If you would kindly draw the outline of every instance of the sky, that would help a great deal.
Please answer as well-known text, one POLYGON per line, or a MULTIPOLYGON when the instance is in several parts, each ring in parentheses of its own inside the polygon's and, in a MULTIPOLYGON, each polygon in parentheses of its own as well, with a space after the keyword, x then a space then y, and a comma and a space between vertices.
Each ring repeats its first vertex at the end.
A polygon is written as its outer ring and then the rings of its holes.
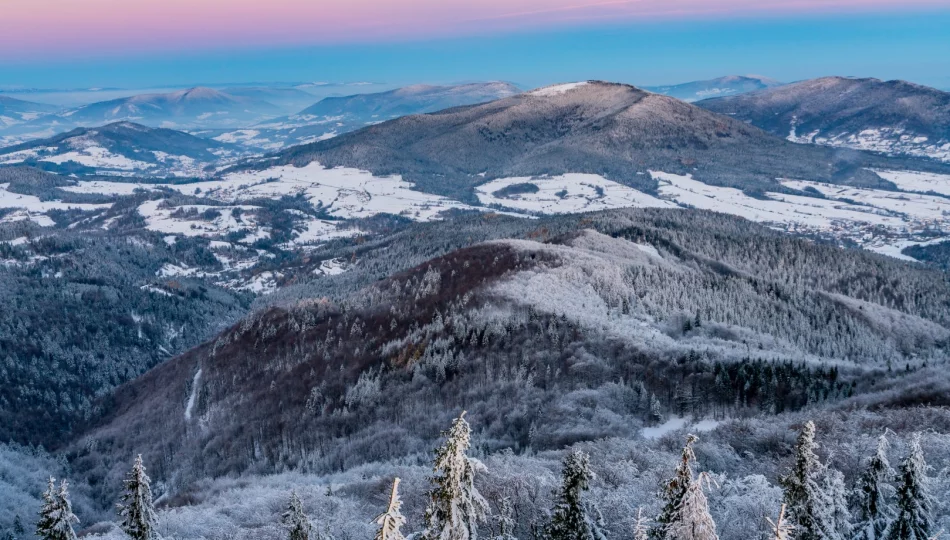
POLYGON ((644 85, 668 84, 731 74, 760 74, 786 81, 832 74, 904 79, 950 89, 950 0, 266 0, 0 0, 0 88, 21 87, 60 88, 109 87, 137 88, 278 81, 380 82, 389 84, 442 83, 476 80, 508 80, 528 87, 580 79, 605 79, 644 85))

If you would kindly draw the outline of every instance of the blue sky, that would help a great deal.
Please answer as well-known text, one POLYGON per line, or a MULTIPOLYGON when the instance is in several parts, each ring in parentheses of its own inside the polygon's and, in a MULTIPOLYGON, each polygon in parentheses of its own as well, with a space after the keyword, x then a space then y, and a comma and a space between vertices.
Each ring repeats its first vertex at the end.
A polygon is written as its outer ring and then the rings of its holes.
POLYGON ((786 81, 829 75, 871 76, 886 79, 899 78, 950 89, 950 9, 943 11, 751 19, 643 23, 481 35, 455 39, 268 49, 222 49, 191 54, 172 53, 126 56, 116 53, 108 57, 61 60, 4 61, 0 66, 0 85, 51 88, 106 86, 133 88, 179 85, 282 81, 368 81, 398 84, 422 82, 443 83, 470 80, 508 80, 529 87, 570 80, 601 79, 644 85, 675 83, 730 74, 760 74, 786 81))

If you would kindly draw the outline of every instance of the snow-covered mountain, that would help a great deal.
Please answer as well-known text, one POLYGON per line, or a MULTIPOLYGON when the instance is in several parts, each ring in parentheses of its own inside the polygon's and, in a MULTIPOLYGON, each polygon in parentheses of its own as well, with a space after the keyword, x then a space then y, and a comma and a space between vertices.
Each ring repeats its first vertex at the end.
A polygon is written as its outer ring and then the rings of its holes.
POLYGON ((656 93, 670 96, 688 102, 694 102, 706 99, 731 95, 736 95, 779 86, 783 84, 775 80, 761 76, 754 75, 738 76, 734 75, 721 77, 709 80, 697 81, 666 86, 649 86, 643 88, 656 93))
POLYGON ((950 162, 950 93, 900 80, 885 81, 865 78, 824 77, 737 96, 712 99, 698 103, 704 108, 745 121, 795 142, 861 149, 895 155, 910 155, 950 162))
POLYGON ((80 128, 52 137, 0 149, 0 165, 33 164, 47 169, 82 174, 119 175, 128 176, 137 175, 162 177, 171 176, 198 177, 213 173, 215 165, 232 160, 241 154, 236 146, 200 138, 174 130, 148 127, 130 122, 117 122, 95 128, 80 128))

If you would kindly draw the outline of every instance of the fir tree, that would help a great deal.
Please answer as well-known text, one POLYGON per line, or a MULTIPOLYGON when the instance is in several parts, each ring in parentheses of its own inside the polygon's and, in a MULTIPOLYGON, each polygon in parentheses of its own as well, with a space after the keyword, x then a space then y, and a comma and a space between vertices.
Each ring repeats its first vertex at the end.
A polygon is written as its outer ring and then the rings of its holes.
POLYGON ((141 455, 137 455, 132 468, 124 482, 124 491, 117 508, 121 521, 120 526, 132 540, 150 540, 157 537, 156 526, 157 521, 154 509, 149 477, 147 476, 141 455))
POLYGON ((562 485, 557 496, 557 501, 551 521, 546 530, 547 538, 551 540, 605 540, 598 520, 592 518, 582 500, 582 492, 589 490, 589 483, 593 476, 589 464, 589 456, 581 451, 575 451, 566 457, 563 464, 562 479, 562 485))
POLYGON ((911 451, 901 464, 898 478, 900 485, 897 491, 897 516, 893 522, 887 535, 888 540, 930 540, 932 528, 932 516, 933 500, 929 492, 928 480, 926 476, 927 467, 920 444, 920 435, 915 435, 911 444, 911 451))
POLYGON ((406 521, 401 512, 401 507, 402 503, 398 493, 399 478, 394 478, 387 511, 375 518, 375 522, 380 526, 374 540, 405 540, 400 530, 406 521))
POLYGON ((866 468, 860 479, 857 491, 858 501, 858 521, 855 528, 854 540, 882 540, 888 527, 896 514, 890 504, 894 489, 889 483, 895 474, 889 463, 887 452, 889 445, 885 434, 880 436, 875 455, 870 458, 866 468))
POLYGON ((796 443, 795 454, 795 462, 789 474, 781 478, 781 483, 784 490, 784 499, 790 519, 796 529, 796 540, 840 540, 834 523, 832 503, 827 496, 823 476, 826 470, 815 453, 818 446, 815 440, 815 425, 810 421, 805 423, 796 443))
POLYGON ((681 458, 673 477, 665 483, 661 496, 665 504, 660 514, 656 519, 656 525, 651 531, 651 537, 657 540, 662 540, 666 538, 667 527, 676 520, 683 499, 693 482, 692 464, 696 459, 693 449, 693 446, 698 439, 695 435, 689 434, 682 452, 681 458))
POLYGON ((21 537, 25 534, 26 530, 20 515, 16 513, 13 525, 13 532, 16 537, 21 537))
POLYGON ((437 450, 434 465, 433 488, 429 494, 430 501, 425 513, 426 529, 421 537, 426 540, 477 540, 477 522, 483 520, 487 512, 487 503, 474 487, 475 463, 465 455, 470 446, 470 425, 464 420, 464 411, 453 423, 450 429, 442 435, 447 438, 445 443, 437 450))
POLYGON ((292 491, 288 506, 282 517, 283 523, 289 532, 289 540, 309 540, 311 529, 311 524, 303 509, 302 503, 295 491, 292 491))
POLYGON ((824 476, 823 489, 828 505, 827 512, 829 530, 842 540, 850 538, 852 533, 853 526, 851 521, 852 517, 848 504, 848 491, 845 486, 844 475, 839 471, 826 467, 824 476))
POLYGON ((707 473, 701 473, 698 478, 692 481, 681 499, 680 504, 675 514, 675 519, 667 525, 665 538, 669 540, 719 540, 716 531, 716 526, 710 514, 708 502, 703 489, 704 484, 709 485, 710 481, 707 473))
POLYGON ((44 504, 40 513, 40 519, 37 524, 36 535, 42 540, 76 540, 76 535, 71 524, 79 522, 78 518, 73 514, 68 494, 68 484, 66 480, 62 481, 58 492, 55 487, 55 480, 50 476, 47 490, 43 495, 44 504))

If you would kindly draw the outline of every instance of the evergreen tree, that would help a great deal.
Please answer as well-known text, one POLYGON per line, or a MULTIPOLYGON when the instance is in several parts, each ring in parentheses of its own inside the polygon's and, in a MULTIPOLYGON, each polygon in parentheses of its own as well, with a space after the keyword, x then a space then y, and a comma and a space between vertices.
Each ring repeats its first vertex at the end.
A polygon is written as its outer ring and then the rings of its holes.
POLYGON ((932 510, 934 502, 929 492, 928 480, 926 476, 927 467, 920 444, 919 435, 915 435, 911 444, 911 451, 901 464, 898 478, 900 485, 897 491, 897 517, 893 522, 887 535, 888 540, 930 540, 932 528, 932 510))
POLYGON ((716 526, 710 514, 708 502, 702 486, 710 484, 709 476, 705 473, 701 473, 698 478, 692 481, 686 491, 675 514, 675 519, 667 525, 665 539, 670 540, 719 540, 716 531, 716 526))
POLYGON ((295 491, 292 491, 288 506, 282 517, 283 523, 289 532, 289 540, 309 540, 311 529, 311 524, 303 509, 302 503, 295 491))
POLYGON ((21 537, 25 534, 26 530, 20 515, 16 514, 13 525, 13 533, 17 538, 21 537))
POLYGON ((683 449, 680 460, 673 477, 665 483, 661 495, 664 505, 660 515, 656 519, 656 525, 651 531, 651 537, 657 540, 662 540, 666 538, 667 527, 676 520, 683 499, 693 482, 692 464, 696 459, 693 448, 699 437, 691 434, 687 436, 686 444, 683 449))
POLYGON ((839 540, 840 537, 835 527, 833 504, 829 499, 825 490, 826 485, 823 479, 826 469, 820 462, 814 451, 819 447, 815 441, 815 427, 813 422, 809 421, 803 427, 797 441, 795 451, 795 462, 790 473, 780 479, 784 492, 784 499, 790 519, 795 528, 796 540, 839 540))
POLYGON ((844 540, 850 538, 853 530, 852 517, 848 504, 848 491, 845 485, 843 472, 826 467, 824 476, 823 489, 828 505, 828 522, 829 530, 835 533, 837 538, 844 540))
POLYGON ((146 473, 141 455, 137 455, 133 467, 127 476, 123 484, 124 490, 117 508, 121 521, 120 526, 132 540, 150 540, 157 537, 156 526, 157 519, 155 514, 149 478, 146 473))
POLYGON ((376 518, 375 522, 380 526, 374 540, 405 540, 400 530, 406 521, 401 512, 401 507, 402 503, 398 493, 399 478, 395 478, 393 482, 389 503, 387 510, 376 518))
POLYGON ((40 513, 40 519, 37 524, 36 535, 42 540, 76 540, 76 534, 71 524, 79 522, 78 518, 73 514, 68 494, 68 484, 66 480, 62 481, 58 492, 55 487, 55 480, 50 476, 47 490, 43 495, 44 503, 40 513))
POLYGON ((434 485, 429 494, 430 501, 425 514, 426 528, 421 537, 426 540, 476 540, 477 536, 476 524, 483 519, 487 512, 487 503, 475 488, 474 481, 475 464, 467 457, 466 453, 470 446, 470 426, 464 418, 464 411, 453 423, 450 429, 442 435, 447 438, 445 443, 437 450, 433 468, 435 475, 432 479, 434 485))
POLYGON ((548 540, 605 540, 597 519, 592 519, 582 500, 582 492, 589 490, 589 483, 593 476, 589 464, 589 456, 581 451, 575 451, 566 457, 563 464, 562 479, 562 485, 557 496, 557 501, 551 521, 546 530, 548 540))
POLYGON ((858 521, 855 528, 854 540, 882 540, 889 525, 894 518, 895 514, 890 502, 894 490, 890 483, 895 474, 889 463, 887 452, 889 445, 885 434, 880 436, 875 455, 870 458, 866 468, 860 479, 857 491, 858 501, 858 521))

